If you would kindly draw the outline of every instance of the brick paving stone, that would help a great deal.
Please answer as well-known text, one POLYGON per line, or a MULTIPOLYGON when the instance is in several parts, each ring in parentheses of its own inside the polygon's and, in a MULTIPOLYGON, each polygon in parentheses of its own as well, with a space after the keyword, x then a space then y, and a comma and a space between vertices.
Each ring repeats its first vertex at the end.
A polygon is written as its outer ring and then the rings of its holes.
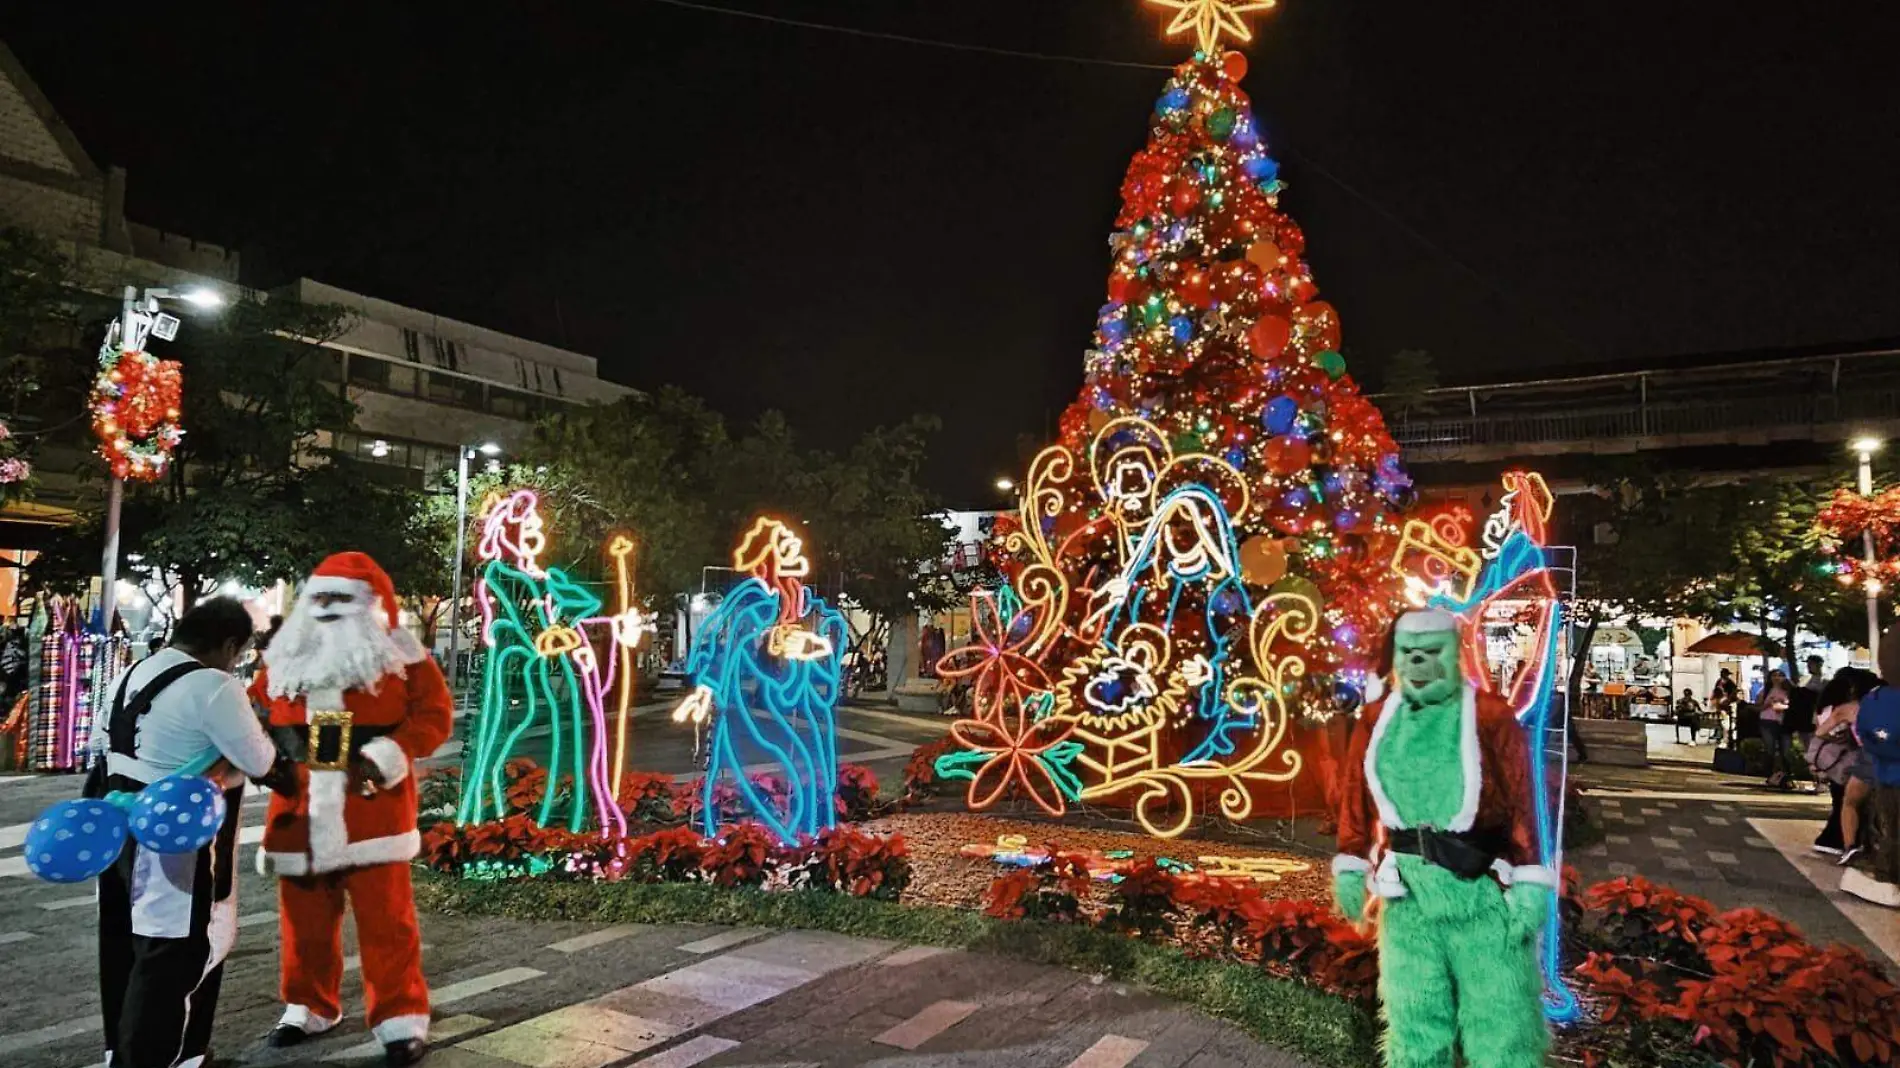
POLYGON ((1641 814, 1645 816, 1652 816, 1659 817, 1663 815, 1661 809, 1644 807, 1640 809, 1641 814))
POLYGON ((1691 828, 1671 825, 1668 829, 1671 834, 1680 839, 1694 838, 1697 832, 1691 828))
POLYGON ((1638 874, 1638 869, 1634 865, 1621 862, 1612 862, 1607 865, 1610 872, 1616 875, 1623 876, 1632 876, 1638 874))
POLYGON ((1751 847, 1759 849, 1773 849, 1773 845, 1764 839, 1754 836, 1748 836, 1743 839, 1745 844, 1751 847))
POLYGON ((1614 834, 1605 834, 1605 841, 1610 844, 1617 845, 1630 845, 1631 839, 1628 835, 1614 834))
POLYGON ((1662 858, 1661 862, 1666 869, 1682 872, 1693 871, 1695 867, 1687 860, 1681 857, 1670 856, 1662 858))
POLYGON ((1722 851, 1708 851, 1709 858, 1716 863, 1727 865, 1735 865, 1739 864, 1739 859, 1736 854, 1722 851))
POLYGON ((1703 818, 1705 822, 1713 826, 1728 826, 1732 823, 1728 818, 1719 816, 1705 815, 1703 818))
POLYGON ((1681 848, 1679 843, 1673 839, 1665 837, 1653 836, 1648 840, 1658 849, 1671 850, 1678 850, 1681 848))

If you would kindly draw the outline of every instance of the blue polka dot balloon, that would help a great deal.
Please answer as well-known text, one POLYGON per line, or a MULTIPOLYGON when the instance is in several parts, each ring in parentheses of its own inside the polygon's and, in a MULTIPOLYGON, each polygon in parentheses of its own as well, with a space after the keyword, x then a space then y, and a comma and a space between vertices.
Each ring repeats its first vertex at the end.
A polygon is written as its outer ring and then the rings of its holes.
POLYGON ((174 775, 149 785, 140 793, 129 814, 131 834, 144 847, 161 854, 179 854, 195 852, 213 841, 227 812, 223 792, 205 777, 191 775, 174 775))
POLYGON ((30 870, 39 878, 53 883, 77 883, 96 877, 116 862, 127 839, 128 827, 125 811, 103 801, 90 798, 58 802, 42 812, 29 828, 24 843, 24 858, 30 870))

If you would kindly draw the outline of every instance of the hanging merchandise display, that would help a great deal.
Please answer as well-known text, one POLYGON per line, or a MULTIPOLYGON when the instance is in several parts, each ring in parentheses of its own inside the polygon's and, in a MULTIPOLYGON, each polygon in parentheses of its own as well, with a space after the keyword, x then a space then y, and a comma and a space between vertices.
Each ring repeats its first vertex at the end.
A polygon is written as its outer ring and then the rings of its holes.
POLYGON ((117 678, 130 665, 130 642, 122 636, 91 636, 83 628, 83 614, 76 603, 57 597, 51 602, 47 628, 38 642, 37 681, 28 688, 31 696, 27 766, 36 771, 84 771, 90 762, 89 744, 93 713, 117 678))
POLYGON ((702 624, 685 664, 691 693, 674 712, 675 722, 710 725, 700 827, 709 838, 720 831, 716 793, 722 778, 730 778, 747 819, 757 820, 787 845, 837 825, 836 708, 841 696, 842 654, 849 641, 843 616, 802 584, 811 569, 800 536, 782 521, 760 517, 743 537, 733 557, 734 569, 745 576, 702 624), (786 786, 782 796, 762 790, 745 769, 767 763, 786 786))
POLYGON ((478 554, 483 566, 476 588, 486 655, 479 709, 471 726, 457 819, 462 825, 510 815, 505 768, 531 730, 546 729, 549 782, 532 806, 535 820, 544 826, 561 823, 574 832, 589 824, 613 837, 626 834, 625 818, 614 798, 627 744, 627 719, 632 699, 631 652, 652 630, 651 621, 632 604, 633 593, 624 561, 634 549, 630 538, 616 536, 608 548, 616 563, 619 613, 604 616, 602 599, 559 567, 542 567, 547 541, 538 495, 531 489, 517 489, 493 497, 483 506, 478 554), (596 652, 596 638, 611 651, 603 657, 596 652), (607 724, 610 692, 615 723, 607 724), (558 788, 558 778, 565 776, 569 789, 558 788))

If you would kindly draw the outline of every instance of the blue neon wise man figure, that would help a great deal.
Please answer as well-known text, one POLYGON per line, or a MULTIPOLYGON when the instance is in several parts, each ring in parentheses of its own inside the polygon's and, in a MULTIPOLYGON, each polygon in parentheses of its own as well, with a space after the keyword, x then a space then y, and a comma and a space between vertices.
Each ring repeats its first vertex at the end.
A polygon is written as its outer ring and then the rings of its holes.
POLYGON ((690 651, 686 670, 694 690, 674 713, 675 722, 713 722, 703 800, 702 830, 709 838, 717 831, 718 813, 712 799, 719 778, 729 771, 748 816, 761 822, 787 843, 834 826, 837 771, 835 717, 847 631, 842 615, 802 586, 809 569, 801 539, 780 521, 760 517, 734 552, 734 568, 747 576, 706 620, 690 651), (746 778, 744 767, 762 763, 776 764, 787 787, 783 800, 768 797, 746 778))

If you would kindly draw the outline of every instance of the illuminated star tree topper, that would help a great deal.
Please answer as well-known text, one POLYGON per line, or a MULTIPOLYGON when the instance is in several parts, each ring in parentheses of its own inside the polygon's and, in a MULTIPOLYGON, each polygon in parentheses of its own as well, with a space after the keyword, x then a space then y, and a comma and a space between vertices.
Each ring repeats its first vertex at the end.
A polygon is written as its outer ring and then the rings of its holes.
POLYGON ((1241 16, 1271 9, 1277 5, 1277 0, 1147 0, 1150 4, 1174 10, 1177 14, 1164 32, 1170 37, 1191 29, 1196 33, 1199 51, 1208 56, 1218 56, 1223 35, 1231 37, 1235 43, 1248 43, 1253 35, 1241 16))

